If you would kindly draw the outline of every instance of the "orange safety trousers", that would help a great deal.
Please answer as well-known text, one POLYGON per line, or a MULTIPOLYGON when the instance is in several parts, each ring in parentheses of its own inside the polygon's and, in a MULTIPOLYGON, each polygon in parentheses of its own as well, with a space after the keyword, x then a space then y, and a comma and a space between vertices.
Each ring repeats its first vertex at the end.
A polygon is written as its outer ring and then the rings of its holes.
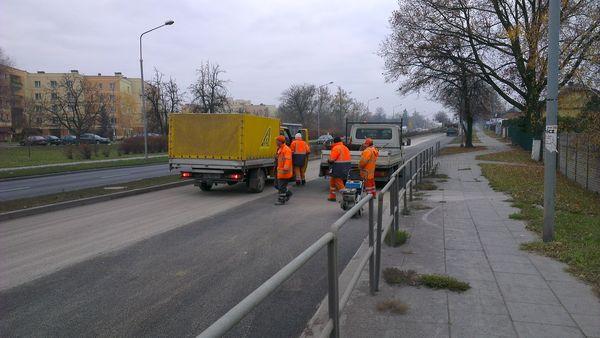
POLYGON ((305 180, 305 167, 294 166, 294 172, 296 181, 298 181, 305 180))
POLYGON ((376 197, 376 190, 375 179, 373 178, 369 178, 371 179, 366 179, 364 185, 365 192, 368 194, 370 194, 374 197, 376 197))
POLYGON ((335 199, 336 197, 336 192, 345 188, 344 182, 343 179, 334 177, 330 177, 330 182, 329 199, 335 199))

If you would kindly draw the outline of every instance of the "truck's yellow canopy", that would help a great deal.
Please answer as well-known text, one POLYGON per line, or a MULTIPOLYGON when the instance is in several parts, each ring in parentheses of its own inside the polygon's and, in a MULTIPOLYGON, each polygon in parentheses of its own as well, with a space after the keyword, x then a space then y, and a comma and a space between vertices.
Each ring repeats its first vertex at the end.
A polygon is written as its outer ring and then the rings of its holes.
POLYGON ((209 159, 224 160, 248 160, 274 157, 276 151, 276 138, 279 133, 280 119, 263 117, 245 114, 172 114, 169 119, 169 158, 209 159))

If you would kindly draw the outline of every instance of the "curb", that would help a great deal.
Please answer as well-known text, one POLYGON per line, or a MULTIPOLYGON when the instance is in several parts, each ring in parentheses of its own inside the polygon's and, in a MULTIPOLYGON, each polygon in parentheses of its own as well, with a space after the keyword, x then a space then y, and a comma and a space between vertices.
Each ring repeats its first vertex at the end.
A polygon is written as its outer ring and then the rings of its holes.
POLYGON ((2 213, 0 213, 0 221, 4 221, 53 211, 57 211, 79 206, 91 204, 145 193, 194 184, 194 180, 186 180, 184 181, 174 182, 126 191, 79 199, 34 207, 2 213))
POLYGON ((152 163, 135 165, 121 166, 98 168, 85 169, 59 172, 43 174, 22 176, 13 177, 5 178, 0 178, 0 182, 29 179, 45 177, 64 175, 82 173, 87 172, 91 172, 104 170, 119 169, 138 167, 148 166, 155 165, 168 164, 168 162, 163 163, 152 163))

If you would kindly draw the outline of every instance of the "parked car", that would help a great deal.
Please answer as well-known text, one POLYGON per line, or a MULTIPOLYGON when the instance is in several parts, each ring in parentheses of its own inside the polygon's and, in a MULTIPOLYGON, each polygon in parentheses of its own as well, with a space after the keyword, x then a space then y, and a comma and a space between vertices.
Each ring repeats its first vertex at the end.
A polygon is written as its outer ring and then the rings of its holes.
POLYGON ((109 144, 110 140, 107 138, 102 137, 98 135, 90 133, 84 133, 79 137, 79 141, 80 143, 93 144, 109 144))
POLYGON ((448 129, 447 127, 446 134, 448 136, 457 136, 458 134, 458 132, 456 128, 450 127, 448 129))
POLYGON ((46 139, 42 136, 30 136, 20 142, 21 145, 47 145, 47 143, 46 139))
POLYGON ((53 135, 47 135, 45 137, 47 144, 52 145, 62 145, 63 143, 61 139, 53 135))
POLYGON ((334 137, 329 134, 325 134, 325 135, 318 136, 320 137, 316 140, 317 144, 327 144, 332 142, 334 137))
POLYGON ((76 136, 72 135, 67 135, 62 138, 62 143, 65 144, 77 144, 78 142, 78 140, 76 136))

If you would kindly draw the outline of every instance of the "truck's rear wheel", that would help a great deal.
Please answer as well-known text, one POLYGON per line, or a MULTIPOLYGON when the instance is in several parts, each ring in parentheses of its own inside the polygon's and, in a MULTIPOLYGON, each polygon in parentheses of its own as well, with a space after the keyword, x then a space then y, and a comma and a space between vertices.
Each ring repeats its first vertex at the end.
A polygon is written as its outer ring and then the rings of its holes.
POLYGON ((261 169, 255 169, 250 172, 249 176, 248 187, 248 191, 252 193, 259 193, 263 191, 265 186, 266 181, 266 177, 265 172, 261 169))
POLYGON ((213 183, 203 182, 201 182, 199 186, 202 191, 211 191, 212 187, 213 187, 213 183))

